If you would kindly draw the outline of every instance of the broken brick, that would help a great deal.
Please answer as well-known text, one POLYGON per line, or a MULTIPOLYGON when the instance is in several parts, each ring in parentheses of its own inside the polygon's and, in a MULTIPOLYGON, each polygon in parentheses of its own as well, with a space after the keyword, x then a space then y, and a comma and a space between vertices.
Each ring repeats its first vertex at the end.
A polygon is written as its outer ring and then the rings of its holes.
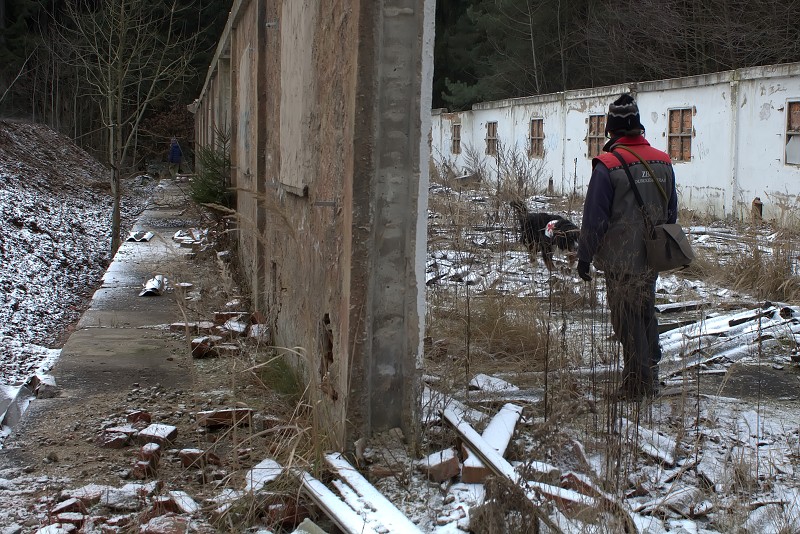
POLYGON ((178 490, 169 491, 169 495, 178 509, 178 513, 191 514, 197 512, 200 508, 196 501, 189 496, 186 492, 178 490))
POLYGON ((221 462, 218 456, 211 452, 198 449, 183 449, 177 453, 183 467, 205 467, 207 464, 220 465, 221 462))
POLYGON ((460 463, 455 450, 451 448, 431 454, 420 462, 420 467, 430 480, 437 482, 442 482, 450 479, 456 476, 460 473, 460 463))
POLYGON ((126 417, 127 422, 133 424, 142 423, 151 424, 151 415, 148 411, 138 410, 128 414, 126 417))
POLYGON ((216 325, 211 321, 201 321, 197 323, 197 329, 198 333, 211 333, 216 325))
POLYGON ((218 325, 222 325, 231 320, 237 321, 238 320, 249 320, 249 313, 242 311, 216 311, 214 317, 214 323, 218 325))
POLYGON ((180 513, 180 510, 171 496, 155 496, 152 500, 153 516, 162 515, 169 513, 180 513))
POLYGON ((228 409, 205 411, 197 412, 195 416, 197 424, 204 427, 227 426, 231 426, 242 423, 242 424, 249 425, 251 421, 253 410, 249 408, 237 408, 235 409, 228 409))
POLYGON ((110 487, 105 485, 89 484, 87 485, 69 492, 69 496, 78 499, 86 506, 92 506, 98 503, 101 499, 103 495, 107 493, 110 487))
POLYGON ((468 484, 481 484, 485 482, 486 478, 492 474, 488 467, 470 451, 467 447, 462 445, 462 453, 464 457, 464 461, 461 470, 461 482, 468 484))
POLYGON ((140 528, 141 534, 183 534, 188 532, 189 527, 187 518, 170 514, 166 514, 153 518, 140 528))
POLYGON ((55 505, 51 511, 51 514, 56 515, 61 513, 74 512, 85 514, 87 511, 85 504, 79 498, 72 497, 55 505))
POLYGON ((87 517, 83 514, 78 512, 65 512, 56 515, 55 518, 58 523, 72 525, 79 530, 83 525, 87 517))
POLYGON ((279 496, 275 495, 270 498, 265 505, 264 512, 264 517, 266 524, 273 526, 279 525, 284 528, 293 528, 304 520, 310 516, 309 510, 300 504, 296 499, 289 496, 279 496))
POLYGON ((123 433, 113 432, 103 432, 97 437, 96 443, 99 447, 113 449, 120 449, 126 447, 130 441, 129 435, 123 433))
POLYGON ((191 355, 195 358, 200 358, 211 355, 210 353, 211 351, 212 345, 210 341, 210 336, 204 336, 192 339, 191 344, 191 355))
POLYGON ((161 455, 161 447, 159 444, 150 442, 146 444, 139 450, 138 457, 141 460, 149 462, 156 466, 158 465, 161 455))
POLYGON ((140 460, 135 463, 132 474, 133 477, 140 480, 154 477, 156 473, 156 466, 150 461, 140 460))
POLYGON ((151 442, 164 446, 169 444, 174 441, 177 437, 178 432, 176 427, 171 425, 157 424, 151 424, 140 432, 137 437, 138 443, 145 444, 151 442))
POLYGON ((169 325, 169 329, 171 332, 183 334, 187 332, 191 334, 194 334, 198 332, 198 324, 195 322, 177 322, 169 325))

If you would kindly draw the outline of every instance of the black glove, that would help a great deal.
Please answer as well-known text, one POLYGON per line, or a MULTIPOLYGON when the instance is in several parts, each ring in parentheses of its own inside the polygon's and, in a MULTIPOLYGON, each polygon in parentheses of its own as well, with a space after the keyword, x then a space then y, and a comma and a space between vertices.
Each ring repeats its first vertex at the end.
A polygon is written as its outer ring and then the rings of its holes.
POLYGON ((577 266, 577 270, 578 274, 582 280, 587 281, 587 282, 593 280, 590 274, 590 262, 582 261, 584 260, 579 260, 577 266))

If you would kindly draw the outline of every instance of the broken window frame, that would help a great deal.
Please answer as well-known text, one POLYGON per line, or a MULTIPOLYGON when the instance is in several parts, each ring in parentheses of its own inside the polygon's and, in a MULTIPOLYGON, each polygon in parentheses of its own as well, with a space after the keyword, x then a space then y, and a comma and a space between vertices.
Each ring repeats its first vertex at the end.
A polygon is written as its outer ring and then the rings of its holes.
POLYGON ((605 145, 605 127, 606 115, 600 114, 595 115, 589 115, 587 119, 587 135, 586 139, 587 145, 587 158, 591 159, 601 154, 603 146, 605 145))
POLYGON ((497 132, 498 121, 488 121, 486 124, 486 149, 485 154, 493 156, 497 156, 498 141, 497 132))
POLYGON ((529 158, 543 158, 544 154, 544 141, 543 118, 540 117, 530 118, 529 126, 528 145, 528 154, 529 158))
POLYGON ((787 100, 785 108, 786 110, 786 124, 784 154, 784 163, 787 165, 800 165, 800 100, 787 100))
POLYGON ((692 139, 694 132, 693 124, 694 108, 675 108, 668 110, 668 125, 667 140, 668 154, 673 162, 690 162, 692 157, 692 139), (677 122, 674 117, 678 117, 677 122))
POLYGON ((451 153, 456 155, 461 153, 461 123, 452 124, 451 135, 451 153))

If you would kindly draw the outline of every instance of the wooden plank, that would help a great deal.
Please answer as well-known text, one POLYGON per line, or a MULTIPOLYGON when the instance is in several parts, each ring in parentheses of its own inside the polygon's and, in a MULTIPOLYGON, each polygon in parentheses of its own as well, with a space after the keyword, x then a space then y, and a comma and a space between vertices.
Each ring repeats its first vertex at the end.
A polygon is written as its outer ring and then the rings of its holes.
POLYGON ((357 470, 338 453, 325 454, 326 461, 336 474, 346 482, 357 493, 375 509, 375 515, 380 518, 380 522, 392 532, 401 532, 411 534, 421 532, 417 526, 413 523, 360 474, 357 470))
POLYGON ((375 530, 368 526, 362 517, 357 514, 353 509, 340 499, 326 486, 306 472, 298 472, 302 487, 305 492, 345 534, 378 534, 375 530))

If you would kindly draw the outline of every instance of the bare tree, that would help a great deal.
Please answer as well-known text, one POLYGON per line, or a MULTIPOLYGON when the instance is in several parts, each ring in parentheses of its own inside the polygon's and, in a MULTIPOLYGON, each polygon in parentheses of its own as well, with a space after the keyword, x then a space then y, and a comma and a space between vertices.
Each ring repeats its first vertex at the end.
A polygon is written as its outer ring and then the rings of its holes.
POLYGON ((106 129, 108 162, 111 168, 111 186, 113 199, 111 253, 115 253, 120 244, 121 194, 121 174, 124 170, 140 124, 150 105, 164 96, 175 83, 182 81, 191 74, 189 61, 195 45, 195 36, 182 33, 177 21, 178 8, 176 2, 161 4, 140 0, 119 0, 98 2, 82 1, 65 3, 69 22, 58 26, 64 42, 61 57, 75 64, 83 73, 106 129))

